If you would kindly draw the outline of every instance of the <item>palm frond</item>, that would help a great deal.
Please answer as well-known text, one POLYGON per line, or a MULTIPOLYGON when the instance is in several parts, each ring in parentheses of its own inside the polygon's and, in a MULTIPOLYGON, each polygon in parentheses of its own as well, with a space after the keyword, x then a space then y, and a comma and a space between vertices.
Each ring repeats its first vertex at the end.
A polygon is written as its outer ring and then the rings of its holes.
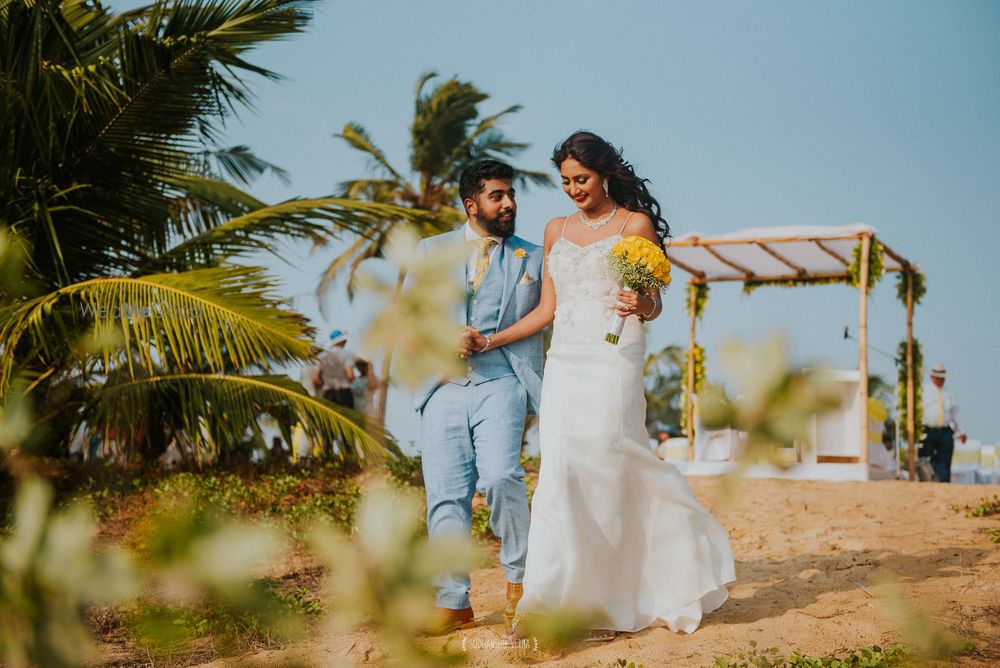
POLYGON ((436 71, 433 70, 422 73, 418 79, 414 89, 414 97, 418 99, 421 97, 423 88, 428 81, 438 76, 436 71))
MULTIPOLYGON (((6 388, 17 365, 24 362, 21 342, 25 339, 33 354, 30 360, 51 364, 75 333, 93 325, 97 338, 108 339, 115 333, 121 341, 115 348, 126 351, 125 362, 134 374, 133 352, 144 369, 151 373, 158 368, 225 370, 230 365, 240 369, 286 363, 309 357, 314 351, 305 317, 285 309, 284 302, 273 294, 274 284, 256 267, 226 266, 214 268, 137 277, 107 277, 74 284, 29 301, 8 312, 0 323, 0 388, 6 388)), ((103 351, 105 372, 114 367, 111 347, 103 351)))
POLYGON ((346 123, 341 133, 334 136, 345 141, 353 148, 367 155, 375 168, 386 173, 400 186, 406 181, 391 164, 380 149, 374 144, 364 127, 357 123, 346 123))
MULTIPOLYGON (((150 266, 164 267, 183 261, 198 263, 199 258, 212 257, 213 263, 254 251, 265 250, 280 257, 280 251, 274 241, 282 237, 312 240, 316 244, 322 244, 330 237, 346 232, 368 237, 378 233, 373 230, 385 220, 408 221, 417 224, 426 224, 431 217, 429 213, 394 205, 343 198, 315 198, 311 199, 295 199, 269 206, 262 206, 224 222, 211 229, 186 239, 158 257, 150 266)), ((221 202, 213 201, 213 205, 220 206, 221 202)))
POLYGON ((413 124, 411 128, 412 143, 411 164, 413 171, 429 177, 438 177, 447 173, 450 166, 447 159, 465 139, 469 130, 469 125, 478 115, 477 105, 489 97, 472 84, 452 78, 437 86, 430 94, 417 96, 413 124))
POLYGON ((188 373, 184 374, 156 375, 107 384, 95 393, 84 412, 84 418, 90 424, 105 430, 110 429, 127 439, 142 437, 137 428, 145 424, 151 406, 160 406, 175 418, 177 431, 186 435, 188 440, 208 446, 205 430, 215 444, 235 443, 256 427, 263 414, 270 415, 285 423, 291 417, 291 423, 283 425, 289 430, 297 423, 301 424, 310 441, 325 443, 338 443, 356 450, 363 462, 370 464, 384 461, 390 444, 385 431, 357 412, 309 395, 297 382, 286 376, 256 376, 188 373))
MULTIPOLYGON (((457 180, 461 170, 469 161, 474 152, 473 149, 483 135, 494 128, 504 116, 517 112, 522 109, 522 105, 512 105, 502 111, 482 119, 460 144, 456 147, 448 158, 448 162, 453 166, 447 177, 448 180, 457 180)), ((517 144, 511 143, 512 146, 519 147, 523 150, 528 144, 517 144)))
POLYGON ((202 152, 202 156, 206 164, 214 172, 226 175, 246 185, 250 184, 265 173, 270 173, 286 185, 290 185, 290 176, 287 171, 257 156, 245 144, 232 147, 216 149, 202 152))

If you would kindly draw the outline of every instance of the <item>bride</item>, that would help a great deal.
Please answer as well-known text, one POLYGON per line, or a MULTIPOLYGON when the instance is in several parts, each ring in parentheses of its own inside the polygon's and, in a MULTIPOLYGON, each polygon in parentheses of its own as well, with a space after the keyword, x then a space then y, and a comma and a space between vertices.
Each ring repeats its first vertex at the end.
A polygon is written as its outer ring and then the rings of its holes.
MULTIPOLYGON (((640 294, 622 291, 607 261, 610 248, 624 236, 642 236, 661 246, 670 231, 645 183, 612 145, 593 133, 575 132, 556 148, 551 159, 560 172, 564 192, 572 199, 579 211, 549 221, 544 234, 545 269, 539 306, 515 324, 488 337, 470 328, 475 350, 504 346, 555 323, 545 366, 540 415, 541 470, 533 500, 520 614, 570 609, 599 618, 590 639, 609 640, 617 631, 632 632, 663 622, 673 631, 694 632, 705 614, 717 608, 729 597, 725 585, 736 578, 731 548, 724 528, 699 503, 676 468, 650 452, 645 424, 644 378, 645 336, 642 323, 656 318, 662 311, 658 293, 640 294), (603 341, 613 311, 627 318, 618 346, 603 341)), ((521 635, 517 620, 510 636, 521 635)))

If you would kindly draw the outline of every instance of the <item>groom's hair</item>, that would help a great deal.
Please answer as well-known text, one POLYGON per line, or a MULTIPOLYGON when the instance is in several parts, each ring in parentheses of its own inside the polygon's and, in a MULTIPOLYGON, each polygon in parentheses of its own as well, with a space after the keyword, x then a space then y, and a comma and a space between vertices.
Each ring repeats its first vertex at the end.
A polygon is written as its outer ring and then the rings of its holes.
POLYGON ((475 199, 475 196, 483 190, 485 181, 492 179, 499 179, 512 180, 514 171, 511 166, 503 162, 491 159, 480 160, 465 168, 461 174, 459 184, 459 195, 464 204, 465 199, 475 199))

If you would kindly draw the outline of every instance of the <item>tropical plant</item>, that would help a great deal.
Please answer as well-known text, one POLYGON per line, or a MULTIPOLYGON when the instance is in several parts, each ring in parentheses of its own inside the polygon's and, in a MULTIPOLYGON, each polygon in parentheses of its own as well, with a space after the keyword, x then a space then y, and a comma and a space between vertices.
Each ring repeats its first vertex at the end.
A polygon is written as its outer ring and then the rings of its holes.
POLYGON ((383 449, 359 416, 307 395, 298 384, 268 371, 279 365, 308 358, 316 352, 306 318, 290 310, 263 269, 239 263, 248 253, 274 249, 279 238, 322 240, 341 233, 365 234, 374 221, 390 219, 424 220, 407 207, 341 198, 294 199, 268 206, 239 188, 265 172, 283 173, 242 146, 227 148, 220 144, 223 123, 251 101, 246 75, 275 79, 278 75, 244 58, 254 46, 301 32, 310 21, 312 0, 164 0, 117 15, 90 0, 11 0, 0 5, 0 232, 23 264, 26 280, 0 286, 0 396, 7 402, 15 378, 23 379, 44 428, 41 446, 61 451, 80 428, 118 443, 124 452, 159 453, 173 439, 210 458, 243 446, 265 447, 257 419, 262 412, 274 416, 288 440, 292 425, 300 421, 313 439, 350 443, 378 460, 383 449))
MULTIPOLYGON (((509 159, 523 152, 529 144, 512 141, 497 127, 503 118, 522 109, 514 105, 482 118, 477 107, 490 97, 470 83, 451 78, 425 93, 425 86, 438 75, 429 71, 419 78, 415 90, 415 103, 411 134, 409 171, 394 167, 383 150, 376 145, 364 127, 355 121, 347 123, 337 137, 368 158, 373 176, 350 180, 340 184, 342 196, 368 202, 399 205, 421 212, 423 216, 418 224, 403 216, 385 216, 372 227, 358 232, 355 239, 326 268, 316 291, 322 308, 327 293, 337 277, 347 274, 346 286, 348 297, 353 299, 360 265, 369 258, 383 258, 390 233, 401 224, 413 227, 419 236, 425 237, 455 228, 465 220, 465 213, 458 207, 458 183, 462 170, 471 163, 484 158, 509 159)), ((376 414, 379 421, 384 422, 393 349, 389 347, 385 352, 376 403, 376 414)), ((522 187, 555 185, 546 173, 515 169, 515 184, 522 187)), ((399 270, 397 290, 403 286, 406 272, 399 270)))
POLYGON ((685 361, 685 352, 680 346, 672 345, 664 348, 659 352, 648 355, 644 368, 646 409, 646 425, 649 430, 659 430, 667 426, 679 426, 682 420, 685 361))

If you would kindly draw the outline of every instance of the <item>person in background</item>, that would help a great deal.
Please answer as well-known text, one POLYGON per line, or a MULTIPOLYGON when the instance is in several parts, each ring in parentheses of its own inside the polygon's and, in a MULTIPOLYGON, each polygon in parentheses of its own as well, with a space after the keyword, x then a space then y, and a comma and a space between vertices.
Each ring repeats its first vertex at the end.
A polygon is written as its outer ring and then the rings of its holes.
POLYGON ((351 385, 355 378, 354 366, 352 358, 345 349, 347 341, 347 334, 338 329, 330 333, 330 348, 320 356, 319 363, 312 375, 312 382, 318 394, 327 400, 342 406, 354 409, 354 399, 351 390, 351 385))
POLYGON ((930 373, 931 384, 926 384, 923 388, 923 403, 924 435, 918 455, 929 457, 938 481, 946 483, 950 481, 950 472, 955 436, 964 444, 967 438, 958 425, 958 407, 950 393, 945 391, 946 370, 943 364, 934 365, 930 373))
POLYGON ((351 389, 353 397, 355 410, 369 416, 372 414, 374 408, 373 401, 378 382, 374 372, 374 368, 370 361, 359 358, 354 361, 355 378, 351 385, 351 389))

